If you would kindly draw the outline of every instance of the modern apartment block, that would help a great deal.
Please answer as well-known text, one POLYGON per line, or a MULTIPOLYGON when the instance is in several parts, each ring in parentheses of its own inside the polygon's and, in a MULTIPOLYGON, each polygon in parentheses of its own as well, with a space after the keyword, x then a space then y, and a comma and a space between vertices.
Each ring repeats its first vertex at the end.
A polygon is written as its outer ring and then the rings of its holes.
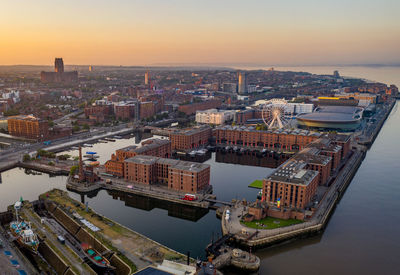
POLYGON ((33 116, 27 115, 21 115, 17 116, 11 117, 8 120, 8 130, 9 134, 13 136, 24 137, 29 139, 41 141, 46 139, 49 135, 49 128, 48 121, 37 118, 33 116))
POLYGON ((236 112, 235 110, 225 110, 209 109, 207 110, 202 111, 198 111, 197 110, 195 119, 197 123, 207 124, 220 125, 224 124, 225 122, 229 120, 233 120, 236 112))

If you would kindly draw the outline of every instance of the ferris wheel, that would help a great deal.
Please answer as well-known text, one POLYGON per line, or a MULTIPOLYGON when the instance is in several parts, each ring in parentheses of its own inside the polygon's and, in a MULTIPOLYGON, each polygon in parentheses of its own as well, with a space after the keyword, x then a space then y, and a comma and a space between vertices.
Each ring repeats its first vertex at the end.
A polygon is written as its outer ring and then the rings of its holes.
POLYGON ((262 109, 262 118, 265 124, 268 128, 269 129, 280 129, 284 127, 288 124, 288 122, 285 117, 285 110, 287 103, 287 101, 283 99, 271 99, 265 103, 262 109))

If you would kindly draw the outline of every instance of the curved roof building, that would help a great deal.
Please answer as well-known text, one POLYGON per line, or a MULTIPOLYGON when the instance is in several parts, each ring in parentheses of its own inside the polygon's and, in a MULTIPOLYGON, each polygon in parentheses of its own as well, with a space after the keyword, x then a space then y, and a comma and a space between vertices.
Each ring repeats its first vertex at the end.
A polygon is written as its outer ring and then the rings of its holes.
POLYGON ((332 129, 346 131, 350 131, 354 130, 358 128, 361 122, 363 111, 363 109, 359 107, 341 106, 322 106, 315 109, 314 113, 301 114, 297 116, 297 121, 298 125, 307 127, 328 129, 332 129))

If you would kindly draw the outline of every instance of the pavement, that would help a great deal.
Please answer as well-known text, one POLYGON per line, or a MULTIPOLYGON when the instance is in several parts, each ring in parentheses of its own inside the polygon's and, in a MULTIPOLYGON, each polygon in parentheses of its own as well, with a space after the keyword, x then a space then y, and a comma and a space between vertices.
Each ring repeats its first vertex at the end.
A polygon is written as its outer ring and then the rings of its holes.
POLYGON ((238 204, 228 209, 231 211, 229 222, 225 220, 225 215, 223 215, 221 221, 229 233, 234 234, 239 238, 246 239, 254 233, 258 234, 251 240, 258 239, 267 237, 276 236, 282 233, 288 233, 300 229, 304 229, 308 227, 314 226, 322 222, 328 214, 331 205, 335 200, 337 198, 339 189, 345 181, 347 177, 352 170, 355 162, 361 153, 362 152, 356 151, 353 156, 348 159, 345 165, 336 178, 333 184, 329 188, 325 194, 323 199, 320 201, 317 209, 310 220, 299 224, 273 229, 256 229, 247 227, 241 224, 240 221, 243 215, 247 213, 245 210, 243 205, 238 204))

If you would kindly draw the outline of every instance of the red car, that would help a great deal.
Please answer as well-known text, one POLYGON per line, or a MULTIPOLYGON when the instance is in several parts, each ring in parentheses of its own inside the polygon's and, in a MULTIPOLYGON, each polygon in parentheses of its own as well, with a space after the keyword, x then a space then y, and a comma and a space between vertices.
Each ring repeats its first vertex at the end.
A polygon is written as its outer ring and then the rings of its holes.
POLYGON ((185 194, 185 196, 181 199, 189 201, 193 201, 197 200, 197 197, 195 195, 191 194, 185 194))

